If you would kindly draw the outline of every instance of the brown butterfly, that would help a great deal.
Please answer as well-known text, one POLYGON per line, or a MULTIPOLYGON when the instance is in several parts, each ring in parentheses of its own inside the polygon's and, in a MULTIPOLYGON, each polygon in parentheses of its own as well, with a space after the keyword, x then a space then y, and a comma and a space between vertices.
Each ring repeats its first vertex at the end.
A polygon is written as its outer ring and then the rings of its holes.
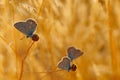
POLYGON ((77 49, 76 49, 73 47, 69 47, 67 50, 67 54, 68 56, 71 60, 72 62, 72 60, 77 58, 83 54, 83 52, 81 50, 77 49))
POLYGON ((64 70, 71 71, 69 70, 74 71, 76 71, 77 68, 75 64, 72 64, 71 66, 71 62, 72 60, 77 58, 83 54, 83 52, 78 49, 76 49, 73 47, 69 47, 67 50, 67 52, 68 56, 63 57, 58 64, 57 67, 64 70))

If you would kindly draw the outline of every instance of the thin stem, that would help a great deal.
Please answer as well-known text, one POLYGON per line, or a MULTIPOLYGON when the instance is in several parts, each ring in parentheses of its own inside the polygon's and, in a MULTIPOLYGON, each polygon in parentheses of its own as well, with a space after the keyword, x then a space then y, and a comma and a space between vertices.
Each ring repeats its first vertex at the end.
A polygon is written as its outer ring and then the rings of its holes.
POLYGON ((21 63, 21 70, 19 80, 22 80, 23 72, 24 67, 24 63, 27 58, 27 57, 29 54, 29 52, 31 48, 34 43, 33 41, 32 43, 28 49, 27 48, 27 52, 21 63))
POLYGON ((112 66, 112 70, 114 75, 113 76, 114 80, 119 80, 118 75, 119 77, 118 73, 119 75, 118 70, 119 72, 119 68, 118 64, 119 66, 118 60, 119 60, 116 46, 114 37, 113 32, 113 25, 114 27, 113 23, 112 18, 113 20, 112 16, 112 12, 111 7, 110 0, 108 0, 107 5, 108 15, 108 19, 109 33, 109 43, 110 41, 109 45, 110 43, 111 56, 112 66))

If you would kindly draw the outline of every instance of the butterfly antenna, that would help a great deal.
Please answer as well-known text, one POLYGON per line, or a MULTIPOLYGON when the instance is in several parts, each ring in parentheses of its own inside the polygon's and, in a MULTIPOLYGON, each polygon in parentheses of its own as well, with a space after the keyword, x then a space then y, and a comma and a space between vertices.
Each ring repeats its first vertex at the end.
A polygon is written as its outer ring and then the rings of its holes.
POLYGON ((31 48, 34 43, 34 41, 33 41, 30 46, 27 50, 27 52, 21 63, 21 70, 19 80, 22 80, 23 72, 24 67, 24 63, 26 59, 29 54, 29 52, 31 48))

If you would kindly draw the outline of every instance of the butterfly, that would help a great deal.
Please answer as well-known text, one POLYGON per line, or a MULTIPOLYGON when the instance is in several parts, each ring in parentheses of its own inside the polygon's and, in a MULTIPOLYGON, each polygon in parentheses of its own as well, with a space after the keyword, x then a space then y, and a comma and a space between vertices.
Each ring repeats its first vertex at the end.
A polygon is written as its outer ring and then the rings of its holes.
POLYGON ((76 49, 73 47, 69 47, 67 50, 67 54, 68 56, 71 60, 72 62, 72 60, 77 58, 83 54, 83 52, 81 50, 77 49, 76 49))
POLYGON ((38 41, 39 40, 39 36, 37 34, 33 34, 36 29, 37 25, 37 24, 34 20, 30 19, 26 20, 26 22, 16 22, 14 25, 15 28, 21 32, 26 35, 27 39, 29 37, 31 37, 33 41, 38 41))
POLYGON ((59 62, 57 66, 58 68, 69 71, 71 70, 72 71, 76 71, 77 68, 75 64, 72 64, 71 66, 71 62, 72 60, 77 58, 83 54, 83 52, 74 48, 75 47, 70 47, 67 49, 68 55, 68 56, 63 57, 59 62))
POLYGON ((62 59, 57 66, 59 67, 57 68, 60 68, 64 70, 71 71, 69 70, 76 71, 76 67, 77 68, 75 64, 71 64, 73 65, 69 64, 71 63, 71 60, 67 57, 63 57, 62 59))

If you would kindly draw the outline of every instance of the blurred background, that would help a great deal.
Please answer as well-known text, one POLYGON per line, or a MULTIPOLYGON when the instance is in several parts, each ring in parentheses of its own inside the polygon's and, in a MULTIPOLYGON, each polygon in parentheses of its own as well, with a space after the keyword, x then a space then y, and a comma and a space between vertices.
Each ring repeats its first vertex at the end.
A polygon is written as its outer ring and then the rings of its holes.
POLYGON ((23 73, 21 80, 120 80, 120 53, 120 22, 119 24, 120 18, 120 1, 118 0, 80 0, 0 0, 0 80, 20 80, 20 76, 21 70, 23 73), (84 52, 84 54, 72 62, 77 65, 77 70, 74 72, 68 72, 64 70, 58 71, 57 65, 59 61, 60 61, 62 57, 66 56, 68 47, 73 46, 78 49, 84 52), (35 42, 29 50, 29 52, 27 51, 30 46, 32 42, 31 38, 24 38, 21 40, 25 35, 13 27, 14 23, 20 21, 25 21, 30 18, 34 19, 37 23, 37 28, 35 32, 40 37, 39 41, 35 42), (21 63, 23 59, 28 52, 29 54, 24 63, 23 71, 22 68, 21 63))

